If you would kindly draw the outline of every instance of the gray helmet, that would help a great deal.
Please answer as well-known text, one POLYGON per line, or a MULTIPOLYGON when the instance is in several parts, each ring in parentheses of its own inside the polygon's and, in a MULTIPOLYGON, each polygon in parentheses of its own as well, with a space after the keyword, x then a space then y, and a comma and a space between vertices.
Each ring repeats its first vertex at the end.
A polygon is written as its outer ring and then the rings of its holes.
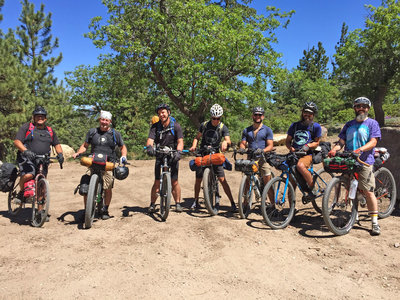
POLYGON ((260 114, 264 115, 265 112, 263 108, 259 106, 255 107, 253 109, 253 114, 260 114))
POLYGON ((36 106, 33 112, 32 111, 32 115, 43 115, 47 116, 47 111, 41 106, 36 106))
POLYGON ((371 101, 368 98, 364 97, 360 97, 356 99, 355 99, 353 103, 353 107, 354 107, 359 104, 365 104, 369 106, 370 109, 371 105, 371 101))
POLYGON ((161 109, 166 109, 170 114, 171 112, 171 110, 168 104, 164 103, 163 103, 159 105, 158 105, 155 111, 158 115, 158 111, 161 109))
POLYGON ((119 166, 114 169, 114 175, 116 179, 121 180, 122 180, 128 177, 129 173, 129 169, 125 166, 119 166))
POLYGON ((314 114, 316 114, 318 111, 317 105, 313 102, 307 102, 303 105, 303 109, 301 110, 311 112, 314 114))
POLYGON ((211 117, 218 118, 222 116, 223 114, 223 108, 218 104, 214 104, 210 109, 210 111, 211 117))

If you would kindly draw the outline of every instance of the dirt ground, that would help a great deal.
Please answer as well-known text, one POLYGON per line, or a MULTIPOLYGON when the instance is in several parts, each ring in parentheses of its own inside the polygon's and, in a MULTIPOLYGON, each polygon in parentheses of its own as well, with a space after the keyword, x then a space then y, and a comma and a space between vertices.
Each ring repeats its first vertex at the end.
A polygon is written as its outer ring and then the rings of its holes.
MULTIPOLYGON (((229 201, 223 193, 221 212, 216 216, 210 217, 204 208, 197 213, 189 210, 193 197, 194 174, 188 168, 189 157, 181 161, 180 174, 184 212, 176 213, 173 209, 165 223, 146 213, 154 171, 154 161, 131 161, 130 174, 125 181, 116 181, 110 213, 114 217, 106 221, 96 220, 91 229, 85 230, 77 221, 83 212, 83 202, 80 196, 74 195, 73 191, 85 169, 76 162, 67 162, 61 171, 56 163, 51 166, 48 176, 51 190, 50 221, 41 228, 32 228, 28 223, 29 209, 24 210, 16 219, 8 216, 6 194, 0 194, 0 299, 102 299, 155 298, 178 299, 192 298, 255 299, 286 298, 291 299, 397 299, 400 288, 400 213, 397 209, 393 215, 380 221, 382 234, 376 238, 369 235, 370 223, 365 211, 361 212, 361 226, 355 226, 347 236, 335 237, 326 229, 321 215, 315 212, 310 204, 304 206, 299 199, 296 203, 298 212, 288 228, 281 230, 272 230, 262 222, 262 216, 255 210, 246 221, 229 212, 229 201)), ((227 172, 227 177, 236 201, 241 175, 237 171, 227 172)))

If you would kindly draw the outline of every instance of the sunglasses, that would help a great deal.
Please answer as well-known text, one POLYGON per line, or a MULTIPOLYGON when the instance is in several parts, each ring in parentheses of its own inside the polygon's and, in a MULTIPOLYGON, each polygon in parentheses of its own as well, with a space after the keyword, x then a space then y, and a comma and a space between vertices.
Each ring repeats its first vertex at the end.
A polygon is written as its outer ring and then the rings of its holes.
POLYGON ((358 104, 353 107, 358 108, 365 108, 363 109, 368 108, 369 108, 369 106, 365 104, 358 104))
POLYGON ((220 120, 220 117, 216 118, 217 117, 212 117, 212 120, 220 120))
POLYGON ((264 115, 260 114, 252 114, 256 117, 262 117, 264 115))

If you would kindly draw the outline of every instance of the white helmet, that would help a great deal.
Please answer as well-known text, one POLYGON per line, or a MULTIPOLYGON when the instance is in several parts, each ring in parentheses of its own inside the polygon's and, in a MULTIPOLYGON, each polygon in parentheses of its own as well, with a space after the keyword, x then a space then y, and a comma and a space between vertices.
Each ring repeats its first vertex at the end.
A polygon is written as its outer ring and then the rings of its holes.
POLYGON ((211 117, 221 117, 223 114, 223 109, 219 104, 215 104, 211 107, 210 111, 211 117))
POLYGON ((368 98, 364 97, 360 97, 356 99, 355 99, 353 103, 353 107, 354 107, 359 104, 364 104, 369 106, 370 108, 371 106, 371 102, 368 98))

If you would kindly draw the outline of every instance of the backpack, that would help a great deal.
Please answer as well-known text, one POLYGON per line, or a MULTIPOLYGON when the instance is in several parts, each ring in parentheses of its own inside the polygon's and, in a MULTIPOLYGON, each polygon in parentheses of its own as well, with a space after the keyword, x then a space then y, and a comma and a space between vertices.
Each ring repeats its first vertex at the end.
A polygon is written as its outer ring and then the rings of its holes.
POLYGON ((173 136, 175 137, 175 133, 174 126, 176 121, 174 117, 170 116, 169 115, 170 121, 170 122, 167 128, 164 129, 162 125, 161 121, 159 121, 155 124, 157 124, 157 133, 160 132, 164 133, 170 130, 173 136))
MULTIPOLYGON (((25 136, 25 140, 27 139, 30 134, 33 140, 33 132, 35 128, 34 124, 30 122, 29 125, 28 131, 26 132, 25 136)), ((53 142, 53 136, 54 134, 52 128, 50 126, 46 126, 46 128, 49 133, 51 137, 51 141, 53 142)))
MULTIPOLYGON (((221 121, 217 129, 218 136, 222 138, 222 130, 224 125, 221 121)), ((210 120, 203 122, 202 125, 203 128, 202 135, 204 135, 207 126, 210 121, 210 120)))
POLYGON ((12 190, 13 188, 14 183, 18 175, 18 173, 17 169, 15 165, 11 163, 3 163, 1 167, 0 168, 0 190, 3 192, 8 192, 12 190))
POLYGON ((322 149, 319 151, 313 151, 313 155, 312 160, 313 164, 317 164, 322 162, 324 158, 326 158, 328 153, 331 149, 331 143, 329 142, 320 142, 319 147, 322 149))

